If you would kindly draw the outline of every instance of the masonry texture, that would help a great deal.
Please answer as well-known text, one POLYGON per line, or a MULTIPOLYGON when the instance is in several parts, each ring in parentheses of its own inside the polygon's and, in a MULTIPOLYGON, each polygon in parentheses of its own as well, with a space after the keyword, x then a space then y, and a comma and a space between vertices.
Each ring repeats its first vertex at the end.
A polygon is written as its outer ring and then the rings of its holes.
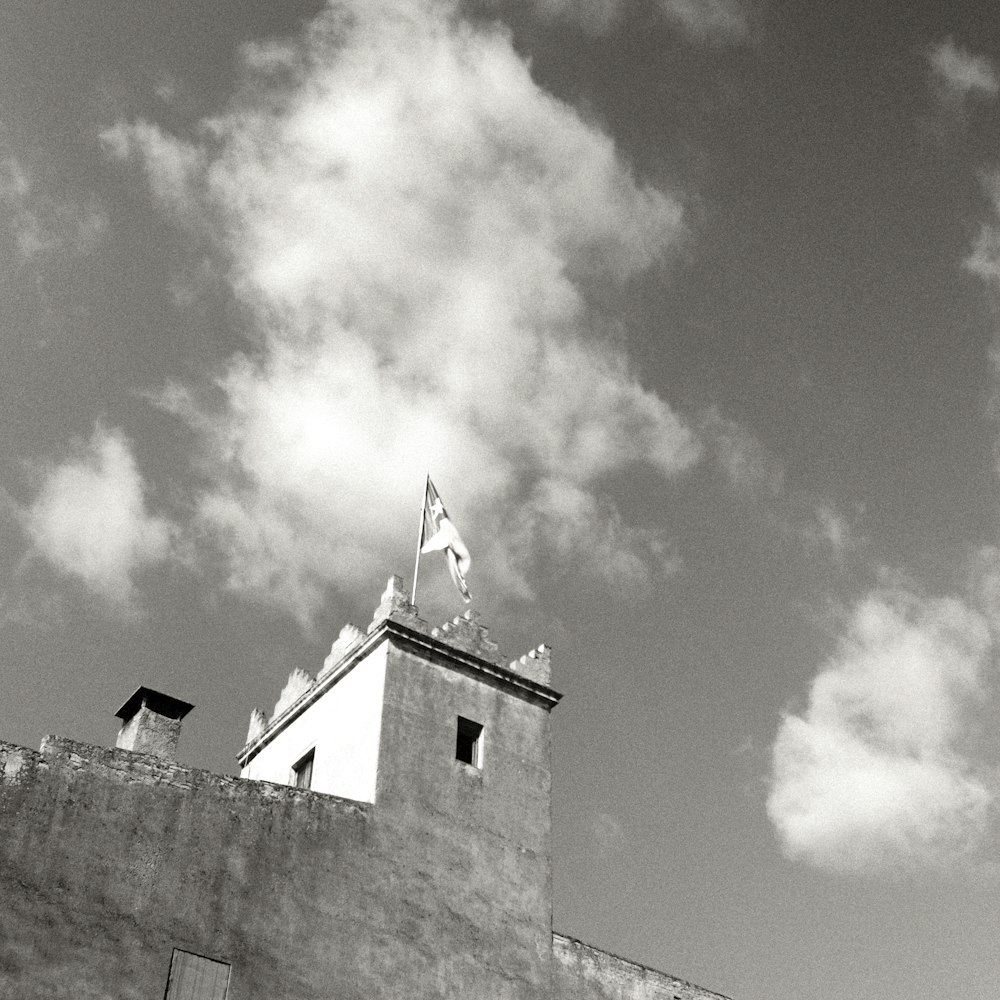
MULTIPOLYGON (((434 629, 422 622, 393 577, 368 631, 346 627, 316 679, 300 670, 269 717, 256 709, 241 760, 244 776, 259 767, 292 783, 297 756, 307 746, 319 762, 326 739, 335 741, 325 780, 352 784, 352 762, 374 774, 372 801, 298 788, 274 780, 221 776, 176 764, 160 753, 98 747, 46 736, 39 753, 0 741, 0 1000, 146 1000, 163 997, 174 948, 232 965, 227 996, 233 1000, 650 1000, 718 1000, 715 994, 552 933, 549 717, 559 697, 549 686, 548 650, 543 647, 507 665, 473 615, 434 629), (349 741, 314 722, 341 696, 360 706, 365 722, 349 741), (482 767, 455 759, 458 717, 483 725, 482 767)), ((166 724, 146 719, 151 732, 166 724)))

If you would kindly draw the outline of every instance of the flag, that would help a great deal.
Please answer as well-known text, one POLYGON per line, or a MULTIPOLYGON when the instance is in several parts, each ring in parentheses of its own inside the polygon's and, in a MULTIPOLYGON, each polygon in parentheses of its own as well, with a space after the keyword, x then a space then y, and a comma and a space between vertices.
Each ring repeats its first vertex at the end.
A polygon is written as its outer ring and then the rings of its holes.
POLYGON ((434 484, 428 476, 424 501, 420 553, 443 550, 446 555, 450 572, 453 580, 466 602, 471 602, 471 597, 465 580, 471 564, 470 555, 457 530, 449 518, 434 484))

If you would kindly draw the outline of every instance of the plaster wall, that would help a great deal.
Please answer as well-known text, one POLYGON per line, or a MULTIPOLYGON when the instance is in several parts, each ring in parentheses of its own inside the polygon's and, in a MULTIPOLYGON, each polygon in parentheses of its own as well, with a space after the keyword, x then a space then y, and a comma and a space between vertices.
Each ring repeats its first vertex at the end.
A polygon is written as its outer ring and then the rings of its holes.
POLYGON ((311 790, 364 802, 373 802, 375 798, 386 665, 387 643, 383 642, 337 680, 335 684, 305 710, 299 714, 250 760, 240 773, 242 777, 285 784, 292 780, 291 769, 311 748, 315 748, 311 790))

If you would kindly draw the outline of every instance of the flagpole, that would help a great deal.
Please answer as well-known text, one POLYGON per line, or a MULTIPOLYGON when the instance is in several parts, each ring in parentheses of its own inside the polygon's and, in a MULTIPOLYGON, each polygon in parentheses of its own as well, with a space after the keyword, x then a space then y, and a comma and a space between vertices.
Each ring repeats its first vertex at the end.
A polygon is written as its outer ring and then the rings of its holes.
POLYGON ((419 563, 420 553, 424 540, 426 502, 427 498, 429 483, 429 472, 425 481, 425 487, 422 499, 416 556, 411 594, 411 604, 415 606, 415 601, 419 568, 419 563))

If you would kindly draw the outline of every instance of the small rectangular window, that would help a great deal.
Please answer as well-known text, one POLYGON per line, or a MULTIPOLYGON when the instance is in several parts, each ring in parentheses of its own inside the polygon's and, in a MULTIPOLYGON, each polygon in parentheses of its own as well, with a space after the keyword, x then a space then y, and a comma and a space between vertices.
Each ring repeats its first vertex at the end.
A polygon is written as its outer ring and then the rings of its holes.
POLYGON ((314 757, 314 747, 298 761, 292 768, 292 783, 294 787, 304 789, 309 789, 311 785, 314 757))
POLYGON ((457 719, 456 759, 477 768, 482 768, 483 744, 483 725, 462 717, 457 719))
POLYGON ((230 964, 183 951, 175 948, 172 955, 165 1000, 226 1000, 230 974, 230 964))

